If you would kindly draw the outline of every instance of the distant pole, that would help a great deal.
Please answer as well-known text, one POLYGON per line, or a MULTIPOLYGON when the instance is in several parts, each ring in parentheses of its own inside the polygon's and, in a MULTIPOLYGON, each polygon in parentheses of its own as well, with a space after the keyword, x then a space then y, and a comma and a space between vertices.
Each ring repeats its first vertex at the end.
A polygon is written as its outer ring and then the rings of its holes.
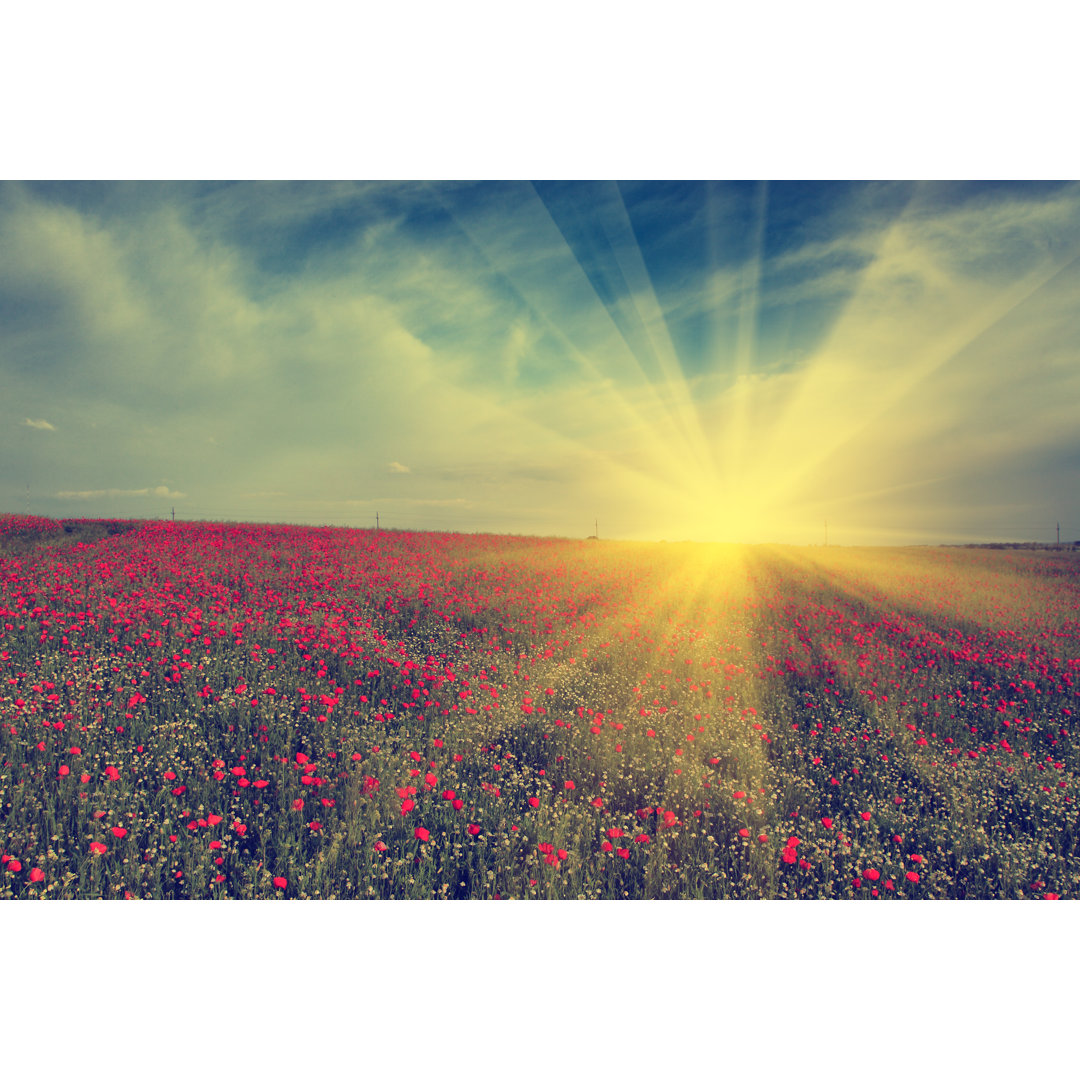
POLYGON ((171 518, 173 523, 175 523, 175 507, 172 507, 171 514, 171 518))
POLYGON ((1057 546, 1060 546, 1060 524, 1058 521, 1057 526, 1057 541, 1056 539, 1057 546))
POLYGON ((26 512, 29 516, 30 508, 30 485, 28 481, 26 488, 26 512))
POLYGON ((379 513, 377 510, 376 515, 376 531, 379 531, 380 526, 379 519, 379 513))

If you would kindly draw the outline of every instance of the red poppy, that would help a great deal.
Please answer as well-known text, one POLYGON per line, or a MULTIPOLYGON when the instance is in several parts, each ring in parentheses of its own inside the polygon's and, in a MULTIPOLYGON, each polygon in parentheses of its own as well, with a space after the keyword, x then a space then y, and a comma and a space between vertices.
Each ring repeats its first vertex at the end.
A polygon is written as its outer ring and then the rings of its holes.
POLYGON ((906 873, 906 877, 909 882, 916 883, 920 881, 920 875, 915 871, 909 871, 906 873))
POLYGON ((869 868, 864 871, 862 876, 871 881, 877 881, 880 877, 880 871, 873 868, 869 868))
POLYGON ((305 753, 297 752, 295 756, 296 762, 301 765, 307 764, 311 760, 305 753))
POLYGON ((739 835, 744 838, 748 838, 750 834, 749 829, 744 827, 739 829, 739 835))
POLYGON ((43 871, 39 868, 32 868, 29 873, 29 880, 31 883, 35 883, 43 881, 45 876, 43 871))
POLYGON ((785 847, 782 853, 782 858, 784 862, 790 864, 796 862, 797 856, 795 849, 790 847, 785 847))
POLYGON ((104 854, 108 851, 106 847, 103 843, 97 842, 90 842, 89 848, 92 854, 104 854))
POLYGON ((650 842, 650 837, 646 834, 642 833, 634 838, 635 842, 638 843, 646 844, 650 842))
POLYGON ((281 876, 273 877, 273 885, 277 888, 283 890, 287 888, 287 879, 281 876))
POLYGON ((480 826, 477 824, 470 824, 466 827, 468 832, 471 836, 475 836, 479 834, 481 830, 480 826))
POLYGON ((564 782, 564 790, 575 790, 575 782, 572 780, 568 780, 564 782))
POLYGON ((619 848, 616 853, 620 857, 624 859, 629 859, 630 854, 629 849, 623 848, 619 848))
POLYGON ((539 798, 535 797, 530 797, 528 800, 529 806, 533 808, 539 808, 539 798))
POLYGON ((733 793, 733 797, 738 800, 744 798, 746 793, 740 790, 733 793))
POLYGON ((115 826, 111 830, 112 834, 118 839, 122 839, 126 836, 128 831, 125 827, 115 826))
POLYGON ((767 834, 760 834, 757 838, 760 843, 765 843, 769 840, 767 834))
POLYGON ((833 820, 828 817, 823 817, 821 820, 822 825, 827 829, 833 829, 833 820))
POLYGON ((58 776, 63 777, 69 775, 69 767, 65 765, 61 765, 58 770, 58 776))
POLYGON ((871 814, 868 810, 860 813, 860 816, 863 821, 869 821, 871 818, 871 814))
POLYGON ((610 841, 606 840, 601 843, 601 850, 605 852, 609 852, 613 850, 613 846, 610 841))
POLYGON ((388 849, 386 844, 382 840, 377 840, 374 844, 374 849, 379 852, 384 852, 388 849))
POLYGON ((623 830, 617 827, 612 827, 607 830, 607 836, 612 839, 616 839, 622 837, 624 834, 623 830))
POLYGON ((415 806, 415 802, 410 798, 402 799, 401 808, 401 815, 406 816, 415 806))
POLYGON ((268 785, 269 781, 262 779, 258 779, 254 781, 252 786, 258 789, 264 788, 268 785))
POLYGON ((910 854, 910 860, 918 864, 922 862, 923 858, 921 854, 910 854))
POLYGON ((430 839, 430 834, 428 829, 421 827, 416 827, 414 830, 414 838, 419 840, 422 842, 426 842, 430 839))
POLYGON ((21 862, 14 859, 12 859, 7 862, 6 867, 9 872, 16 873, 21 872, 22 868, 21 862))
POLYGON ((304 806, 304 800, 299 798, 298 798, 293 801, 292 805, 292 809, 295 811, 303 810, 304 806))

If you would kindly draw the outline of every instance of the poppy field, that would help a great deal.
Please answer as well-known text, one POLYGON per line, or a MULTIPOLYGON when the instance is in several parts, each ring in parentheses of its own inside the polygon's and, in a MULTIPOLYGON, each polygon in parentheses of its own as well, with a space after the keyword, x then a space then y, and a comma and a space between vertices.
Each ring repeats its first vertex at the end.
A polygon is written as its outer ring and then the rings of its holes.
POLYGON ((1048 899, 1076 897, 1080 883, 1075 681, 1080 677, 1080 562, 1074 552, 940 548, 816 548, 636 543, 246 524, 63 521, 11 515, 0 521, 0 896, 4 898, 637 899, 645 898, 1048 899))

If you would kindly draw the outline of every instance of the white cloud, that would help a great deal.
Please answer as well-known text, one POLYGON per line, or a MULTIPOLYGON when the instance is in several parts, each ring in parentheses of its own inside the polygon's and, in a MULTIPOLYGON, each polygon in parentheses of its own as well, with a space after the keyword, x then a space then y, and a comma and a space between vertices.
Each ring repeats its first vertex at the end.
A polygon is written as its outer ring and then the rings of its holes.
POLYGON ((54 431, 56 430, 55 426, 46 420, 42 419, 33 419, 27 418, 24 423, 24 425, 36 429, 54 431))
POLYGON ((388 472, 395 474, 404 474, 412 472, 408 466, 396 461, 393 461, 388 464, 388 472))
POLYGON ((159 485, 153 488, 131 489, 100 489, 80 491, 60 491, 56 493, 56 498, 87 499, 97 498, 136 497, 155 497, 179 499, 187 497, 185 493, 170 490, 166 485, 159 485))

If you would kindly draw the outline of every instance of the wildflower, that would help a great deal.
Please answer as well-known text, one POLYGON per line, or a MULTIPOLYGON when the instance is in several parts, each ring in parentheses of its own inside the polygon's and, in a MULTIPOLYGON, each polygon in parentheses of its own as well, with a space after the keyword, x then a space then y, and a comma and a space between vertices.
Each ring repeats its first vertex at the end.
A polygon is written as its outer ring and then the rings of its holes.
POLYGON ((378 852, 385 852, 387 849, 387 845, 381 840, 377 840, 374 844, 374 849, 378 852))
POLYGON ((43 870, 35 867, 30 870, 28 878, 31 883, 35 883, 43 881, 45 876, 43 870))
POLYGON ((107 850, 106 846, 102 843, 98 842, 90 842, 89 849, 91 853, 96 855, 101 854, 105 854, 107 850))
POLYGON ((476 836, 480 833, 481 829, 478 824, 468 824, 467 829, 468 833, 472 836, 476 836))
POLYGON ((428 829, 421 827, 416 827, 414 830, 414 838, 419 840, 422 842, 427 842, 430 837, 430 833, 428 829))
POLYGON ((564 782, 564 786, 565 790, 571 791, 575 790, 575 782, 572 780, 568 780, 564 782))
POLYGON ((908 881, 914 883, 918 883, 920 879, 920 875, 915 871, 909 871, 905 874, 908 881))
POLYGON ((282 876, 273 877, 273 885, 277 888, 283 890, 287 888, 287 879, 282 876))
POLYGON ((127 835, 128 831, 126 828, 119 826, 114 826, 111 830, 112 834, 118 839, 122 839, 127 835))

